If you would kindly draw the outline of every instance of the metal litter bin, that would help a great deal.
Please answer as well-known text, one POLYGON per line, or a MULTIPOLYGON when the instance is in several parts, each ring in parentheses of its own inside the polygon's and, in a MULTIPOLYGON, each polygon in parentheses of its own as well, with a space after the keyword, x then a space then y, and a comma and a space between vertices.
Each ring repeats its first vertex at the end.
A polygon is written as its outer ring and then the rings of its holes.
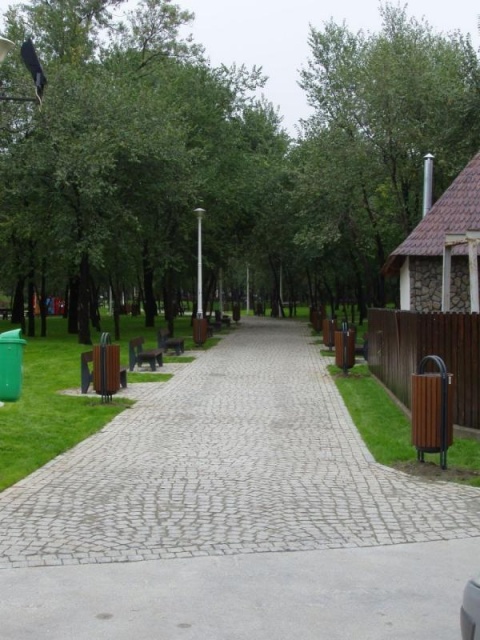
POLYGON ((26 342, 21 336, 21 329, 16 329, 0 334, 0 401, 14 401, 18 400, 21 394, 23 382, 23 349, 26 342))

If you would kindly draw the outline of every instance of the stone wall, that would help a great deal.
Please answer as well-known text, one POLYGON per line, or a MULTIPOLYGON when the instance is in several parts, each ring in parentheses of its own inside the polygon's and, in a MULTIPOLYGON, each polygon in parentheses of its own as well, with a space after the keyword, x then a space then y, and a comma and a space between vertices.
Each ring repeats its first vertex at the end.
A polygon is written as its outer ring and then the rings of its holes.
MULTIPOLYGON (((411 311, 428 312, 441 311, 442 295, 442 258, 432 258, 410 257, 410 266, 411 311)), ((451 269, 450 312, 470 313, 470 288, 468 262, 467 256, 452 256, 451 269)))

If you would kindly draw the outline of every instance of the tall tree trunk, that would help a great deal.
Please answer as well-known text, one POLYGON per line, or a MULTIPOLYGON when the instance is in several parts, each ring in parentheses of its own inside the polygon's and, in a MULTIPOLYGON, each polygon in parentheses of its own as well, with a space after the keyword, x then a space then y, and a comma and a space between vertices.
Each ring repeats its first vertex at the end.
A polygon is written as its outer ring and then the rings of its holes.
POLYGON ((46 293, 46 288, 45 265, 45 260, 42 267, 41 288, 39 298, 40 309, 41 329, 41 337, 46 337, 47 333, 47 324, 46 320, 47 316, 46 293))
POLYGON ((22 331, 25 331, 24 298, 24 293, 25 277, 18 277, 16 282, 14 295, 12 309, 12 316, 11 320, 12 324, 20 324, 22 328, 22 331))
POLYGON ((323 285, 327 294, 328 299, 329 299, 331 310, 330 319, 332 319, 336 318, 336 305, 335 294, 333 290, 331 288, 325 278, 323 284, 323 285))
MULTIPOLYGON (((27 287, 27 310, 28 326, 27 335, 30 337, 35 337, 35 289, 34 276, 32 272, 29 275, 27 287)), ((37 302, 40 304, 40 301, 37 302)))
POLYGON ((79 330, 79 318, 78 314, 79 300, 79 280, 78 276, 70 277, 69 293, 68 316, 68 333, 73 334, 78 334, 79 330))
POLYGON ((90 294, 89 289, 89 265, 88 254, 83 253, 80 264, 80 273, 78 297, 78 340, 79 344, 90 345, 92 344, 91 336, 90 332, 89 309, 90 294))
POLYGON ((157 304, 155 299, 153 283, 154 279, 153 269, 150 263, 147 244, 145 242, 143 253, 143 275, 144 297, 145 327, 155 327, 155 317, 158 313, 157 304))
POLYGON ((316 301, 314 297, 314 292, 312 284, 311 275, 309 268, 307 266, 306 270, 306 274, 308 286, 309 296, 309 304, 310 308, 315 309, 316 309, 316 301))
POLYGON ((174 308, 175 300, 175 288, 173 271, 169 269, 165 272, 163 291, 163 300, 165 320, 167 324, 168 330, 171 337, 174 337, 174 324, 175 312, 174 308))
POLYGON ((363 189, 364 206, 371 222, 376 249, 376 257, 378 268, 378 276, 375 285, 376 306, 383 308, 386 302, 385 297, 385 279, 381 271, 382 268, 386 261, 385 250, 380 232, 379 233, 377 222, 370 206, 367 194, 365 189, 363 189))
POLYGON ((101 320, 99 307, 98 302, 98 289, 95 285, 93 278, 89 274, 89 302, 90 320, 93 327, 99 332, 101 331, 101 320))
POLYGON ((216 276, 212 271, 208 276, 205 290, 204 291, 203 300, 204 318, 207 314, 209 308, 210 310, 209 315, 211 315, 213 306, 213 302, 214 294, 216 286, 216 276))
POLYGON ((269 260, 271 268, 273 280, 273 285, 271 306, 272 308, 271 315, 274 317, 285 316, 283 304, 280 298, 280 292, 279 279, 277 271, 272 256, 269 256, 269 260))
POLYGON ((64 319, 68 319, 69 315, 70 293, 70 288, 68 282, 65 288, 64 298, 63 317, 64 319))
POLYGON ((120 306, 121 296, 120 287, 114 285, 113 279, 110 275, 110 286, 112 299, 113 309, 114 335, 114 339, 119 342, 120 339, 120 306))

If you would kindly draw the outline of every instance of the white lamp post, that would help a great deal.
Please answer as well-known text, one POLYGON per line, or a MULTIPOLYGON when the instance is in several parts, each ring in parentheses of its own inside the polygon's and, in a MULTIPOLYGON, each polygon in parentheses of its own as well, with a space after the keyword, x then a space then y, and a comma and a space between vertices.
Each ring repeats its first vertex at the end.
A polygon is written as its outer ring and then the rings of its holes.
POLYGON ((203 295, 202 288, 202 220, 206 211, 202 208, 198 208, 193 211, 197 215, 198 223, 198 260, 197 283, 197 319, 203 319, 203 303, 202 299, 203 295))

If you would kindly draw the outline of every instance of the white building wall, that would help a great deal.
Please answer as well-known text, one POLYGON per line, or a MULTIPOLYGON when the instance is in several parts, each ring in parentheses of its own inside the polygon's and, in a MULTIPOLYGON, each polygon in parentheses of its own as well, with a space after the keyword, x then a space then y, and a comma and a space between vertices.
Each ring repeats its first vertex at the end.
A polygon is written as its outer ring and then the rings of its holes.
POLYGON ((410 268, 409 257, 406 257, 402 266, 400 270, 400 306, 401 310, 411 310, 411 296, 410 273, 410 268))

